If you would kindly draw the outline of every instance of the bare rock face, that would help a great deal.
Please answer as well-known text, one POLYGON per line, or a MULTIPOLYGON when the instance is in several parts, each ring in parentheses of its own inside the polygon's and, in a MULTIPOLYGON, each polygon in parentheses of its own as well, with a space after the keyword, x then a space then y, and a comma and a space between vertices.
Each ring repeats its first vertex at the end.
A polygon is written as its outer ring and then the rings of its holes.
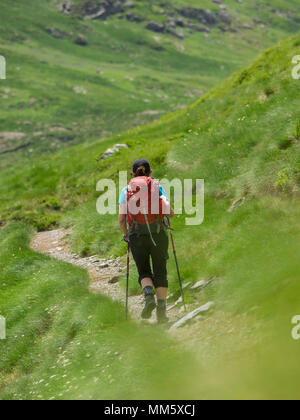
POLYGON ((124 12, 124 6, 122 2, 120 1, 106 0, 95 4, 97 5, 89 3, 91 2, 86 2, 84 6, 83 11, 84 15, 93 19, 100 19, 104 20, 108 18, 110 16, 119 13, 124 12))
POLYGON ((145 22, 145 28, 156 33, 167 33, 181 40, 185 38, 185 34, 183 28, 189 29, 189 32, 200 32, 209 33, 212 26, 219 25, 220 30, 227 31, 232 29, 232 19, 221 0, 213 0, 222 9, 218 12, 213 12, 208 9, 187 6, 177 10, 174 5, 166 9, 162 9, 156 14, 165 15, 166 19, 164 23, 154 20, 149 21, 138 12, 135 9, 138 0, 134 1, 130 0, 104 0, 96 1, 87 0, 83 1, 79 4, 75 2, 65 0, 61 5, 61 12, 65 14, 74 14, 86 18, 97 20, 107 20, 109 17, 117 14, 120 19, 124 19, 137 24, 145 22))
POLYGON ((217 23, 218 21, 216 16, 209 10, 200 9, 191 7, 185 7, 180 10, 180 14, 185 17, 188 18, 197 20, 202 23, 206 25, 213 25, 217 23))

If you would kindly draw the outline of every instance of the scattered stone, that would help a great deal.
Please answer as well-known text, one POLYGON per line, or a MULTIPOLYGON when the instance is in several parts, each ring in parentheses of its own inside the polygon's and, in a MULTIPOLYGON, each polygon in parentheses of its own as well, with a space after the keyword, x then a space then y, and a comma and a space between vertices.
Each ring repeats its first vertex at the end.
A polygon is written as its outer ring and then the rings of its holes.
POLYGON ((244 24, 240 26, 241 29, 250 30, 254 29, 253 28, 252 26, 247 24, 244 24))
POLYGON ((198 316, 201 313, 206 312, 213 306, 213 302, 208 302, 208 303, 200 307, 189 313, 182 318, 178 321, 174 323, 170 329, 170 331, 172 331, 184 326, 186 324, 191 320, 198 316))
POLYGON ((126 17, 128 21, 138 23, 142 22, 145 20, 142 17, 138 16, 132 12, 128 13, 127 13, 126 17))
POLYGON ((98 11, 91 15, 88 15, 88 17, 94 20, 99 19, 106 19, 107 15, 105 8, 100 8, 98 11))
POLYGON ((69 131, 65 128, 60 126, 46 126, 48 125, 44 126, 44 130, 45 130, 52 133, 59 132, 67 132, 69 131))
POLYGON ((107 282, 110 284, 115 284, 119 282, 120 277, 117 275, 113 277, 107 282))
POLYGON ((196 290, 200 288, 205 286, 207 284, 206 281, 202 280, 201 280, 197 282, 191 287, 191 290, 196 290))
POLYGON ((131 0, 126 0, 124 4, 124 7, 127 8, 131 8, 135 6, 134 2, 131 0))
POLYGON ((58 29, 50 27, 46 28, 46 30, 50 35, 56 39, 64 39, 66 35, 65 33, 58 29))
POLYGON ((178 305, 178 304, 183 302, 182 296, 181 295, 175 303, 175 306, 178 305))
POLYGON ((73 89, 76 94, 80 94, 87 95, 87 90, 83 87, 77 86, 76 85, 73 89))
POLYGON ((141 116, 154 116, 158 115, 162 113, 164 113, 164 111, 154 110, 147 110, 140 113, 136 115, 141 116))
POLYGON ((71 2, 66 2, 61 5, 61 13, 66 14, 68 15, 72 13, 72 6, 71 2))
POLYGON ((99 269, 102 269, 110 267, 109 266, 109 264, 107 263, 103 263, 99 265, 99 269))
POLYGON ((233 213, 232 212, 243 204, 245 200, 244 196, 243 198, 238 200, 234 202, 228 210, 229 213, 233 213))
POLYGON ((168 311, 170 311, 176 307, 181 303, 183 302, 182 296, 180 296, 174 304, 167 308, 168 311))
POLYGON ((167 32, 171 35, 172 35, 177 38, 181 40, 183 40, 185 37, 183 32, 176 30, 167 30, 167 32))
POLYGON ((165 25, 159 23, 154 21, 151 21, 150 23, 146 25, 146 29, 156 32, 161 33, 165 32, 166 27, 165 26, 165 25))

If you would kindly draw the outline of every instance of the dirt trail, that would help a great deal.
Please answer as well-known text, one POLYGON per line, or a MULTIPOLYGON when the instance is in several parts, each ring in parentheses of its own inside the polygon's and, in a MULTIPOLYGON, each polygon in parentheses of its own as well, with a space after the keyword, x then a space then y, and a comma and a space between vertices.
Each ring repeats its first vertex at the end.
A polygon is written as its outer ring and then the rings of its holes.
MULTIPOLYGON (((118 281, 120 277, 126 275, 126 268, 121 258, 109 260, 99 258, 99 256, 94 256, 83 258, 75 254, 71 253, 70 248, 67 242, 67 237, 72 232, 63 229, 53 231, 37 233, 33 239, 30 247, 35 251, 48 255, 53 258, 78 266, 87 270, 90 276, 90 290, 94 293, 100 293, 118 301, 125 302, 125 293, 121 288, 118 281)), ((140 316, 144 302, 143 295, 138 296, 130 296, 129 303, 130 313, 133 318, 140 321, 140 316)), ((173 322, 178 318, 178 311, 173 309, 169 317, 173 322)), ((148 322, 155 323, 155 310, 152 319, 148 322)))

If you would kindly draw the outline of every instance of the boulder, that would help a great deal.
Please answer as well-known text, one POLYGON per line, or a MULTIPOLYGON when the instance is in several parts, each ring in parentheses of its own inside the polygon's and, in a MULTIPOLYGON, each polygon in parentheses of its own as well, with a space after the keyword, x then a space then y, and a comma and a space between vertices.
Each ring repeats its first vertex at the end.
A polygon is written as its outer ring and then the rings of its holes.
POLYGON ((128 150, 129 146, 125 144, 117 144, 112 148, 110 148, 105 151, 101 156, 100 159, 103 160, 104 160, 112 156, 121 149, 127 148, 128 150))

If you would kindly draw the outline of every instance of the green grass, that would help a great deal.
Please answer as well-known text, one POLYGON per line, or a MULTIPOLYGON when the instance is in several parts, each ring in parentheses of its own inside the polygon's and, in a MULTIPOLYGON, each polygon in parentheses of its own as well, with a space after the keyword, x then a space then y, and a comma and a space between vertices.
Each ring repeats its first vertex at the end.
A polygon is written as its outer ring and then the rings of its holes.
MULTIPOLYGON (((133 23, 114 15, 106 21, 93 21, 61 14, 55 1, 40 1, 38 8, 35 1, 19 0, 14 2, 4 0, 2 6, 0 36, 0 52, 7 59, 7 80, 0 85, 1 115, 1 131, 23 132, 28 136, 21 143, 31 145, 15 153, 8 153, 0 157, 1 168, 19 161, 28 160, 43 153, 52 153, 67 146, 80 143, 98 141, 128 128, 150 122, 168 112, 192 103, 217 83, 230 75, 234 71, 242 68, 256 56, 257 52, 297 30, 297 2, 278 1, 271 6, 294 11, 292 20, 271 13, 269 4, 260 5, 265 27, 254 25, 253 18, 257 16, 256 5, 229 3, 229 13, 238 29, 237 33, 221 32, 218 26, 212 28, 208 39, 198 32, 192 34, 184 28, 185 40, 180 40, 169 34, 157 34, 145 29, 145 23, 133 23), (87 45, 83 47, 74 43, 80 34, 86 39, 87 45), (251 31, 240 28, 239 21, 253 25, 251 31), (161 46, 162 50, 158 51, 156 46, 161 46)), ((146 21, 166 18, 160 13, 161 8, 156 4, 143 1, 134 4, 133 12, 142 13, 146 21)), ((185 2, 166 2, 166 12, 171 13, 175 7, 180 8, 185 2)), ((12 150, 16 142, 8 141, 1 144, 1 150, 12 150)), ((218 7, 207 1, 200 6, 217 11, 218 7)))
POLYGON ((88 277, 85 271, 64 263, 53 261, 47 257, 33 253, 28 247, 32 230, 25 226, 16 224, 1 231, 0 236, 1 295, 0 299, 1 313, 7 317, 8 330, 7 341, 1 341, 0 384, 1 399, 92 399, 157 398, 161 396, 165 398, 178 397, 184 390, 182 379, 183 372, 190 369, 184 360, 184 354, 177 351, 171 341, 153 327, 144 328, 124 321, 124 314, 122 306, 105 297, 92 295, 87 289, 88 277), (171 390, 168 386, 171 374, 174 386, 171 390))

